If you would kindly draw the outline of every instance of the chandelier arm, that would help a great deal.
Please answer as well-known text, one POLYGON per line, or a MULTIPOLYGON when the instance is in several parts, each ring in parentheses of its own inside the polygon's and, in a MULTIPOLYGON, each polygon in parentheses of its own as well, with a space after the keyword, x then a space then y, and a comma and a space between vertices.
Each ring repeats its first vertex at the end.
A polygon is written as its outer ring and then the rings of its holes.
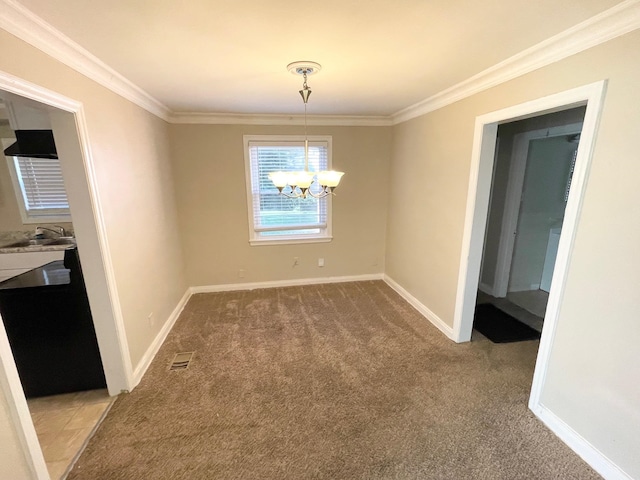
POLYGON ((295 199, 295 198, 299 198, 299 195, 294 193, 293 195, 288 193, 282 192, 280 192, 280 194, 288 198, 295 199))
POLYGON ((317 194, 315 194, 310 190, 309 190, 306 192, 314 198, 315 198, 319 199, 324 198, 330 195, 334 195, 333 192, 323 189, 322 191, 317 194))

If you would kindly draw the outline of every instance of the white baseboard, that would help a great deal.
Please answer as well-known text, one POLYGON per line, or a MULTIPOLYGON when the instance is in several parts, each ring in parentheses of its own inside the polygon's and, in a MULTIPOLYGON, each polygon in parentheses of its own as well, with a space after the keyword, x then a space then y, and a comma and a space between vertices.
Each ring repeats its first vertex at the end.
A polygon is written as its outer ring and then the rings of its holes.
POLYGON ((493 286, 487 284, 482 282, 480 282, 478 287, 480 291, 481 291, 486 294, 494 297, 497 295, 494 295, 494 290, 493 286))
POLYGON ((319 284, 354 282, 360 281, 383 280, 383 273, 371 274, 348 276, 325 277, 284 280, 246 283, 198 286, 189 288, 192 294, 199 293, 210 293, 230 291, 252 290, 256 289, 267 288, 295 286, 319 284))
POLYGON ((159 332, 154 340, 145 353, 135 369, 133 373, 133 382, 132 389, 137 386, 146 372, 155 356, 167 337, 188 301, 191 296, 191 290, 189 287, 174 309, 162 328, 159 332))
POLYGON ((433 312, 390 277, 385 274, 384 277, 384 281, 410 304, 429 321, 450 339, 456 341, 452 327, 448 325, 433 312))
POLYGON ((512 286, 508 288, 508 292, 516 292, 531 291, 535 291, 540 289, 540 284, 533 284, 529 285, 520 285, 512 286))
POLYGON ((622 470, 612 461, 580 435, 546 407, 540 404, 531 407, 533 412, 546 426, 600 475, 607 480, 633 480, 633 478, 622 470))

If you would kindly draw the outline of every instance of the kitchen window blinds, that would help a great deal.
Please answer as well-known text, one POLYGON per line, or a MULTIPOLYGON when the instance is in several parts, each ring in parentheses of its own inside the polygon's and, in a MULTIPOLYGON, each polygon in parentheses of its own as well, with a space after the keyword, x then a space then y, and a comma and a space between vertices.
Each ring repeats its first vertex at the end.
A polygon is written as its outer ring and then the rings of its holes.
POLYGON ((51 216, 57 217, 69 215, 69 207, 59 159, 47 159, 23 157, 12 157, 17 181, 21 192, 25 211, 28 217, 37 217, 41 218, 51 216))

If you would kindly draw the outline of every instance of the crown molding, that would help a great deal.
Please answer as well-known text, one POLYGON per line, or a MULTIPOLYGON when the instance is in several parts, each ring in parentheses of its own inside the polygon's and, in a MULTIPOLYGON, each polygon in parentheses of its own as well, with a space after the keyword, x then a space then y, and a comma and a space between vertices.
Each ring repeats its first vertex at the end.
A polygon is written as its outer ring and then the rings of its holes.
POLYGON ((47 54, 66 65, 162 119, 167 120, 170 112, 167 107, 103 62, 99 59, 26 8, 15 0, 0 0, 0 27, 13 35, 47 54))
POLYGON ((391 116, 393 125, 398 124, 433 111, 550 64, 640 28, 640 0, 626 0, 615 6, 529 48, 475 75, 420 102, 399 111, 391 116))
MULTIPOLYGON (((273 114, 268 115, 252 114, 227 114, 190 112, 179 112, 170 114, 168 121, 174 124, 228 124, 235 125, 239 124, 246 125, 304 125, 304 115, 295 115, 273 114)), ((307 125, 316 126, 392 126, 392 121, 390 116, 352 116, 330 115, 309 115, 307 118, 307 125)))
MULTIPOLYGON (((345 126, 386 126, 398 124, 433 111, 555 62, 640 28, 640 0, 625 0, 619 4, 579 24, 525 50, 463 81, 428 98, 388 116, 356 116, 322 115, 308 117, 308 125, 345 126)), ((185 112, 172 112, 166 106, 30 11, 15 0, 0 0, 0 27, 22 40, 162 119, 174 124, 201 124, 302 125, 305 117, 298 115, 264 115, 185 112)))

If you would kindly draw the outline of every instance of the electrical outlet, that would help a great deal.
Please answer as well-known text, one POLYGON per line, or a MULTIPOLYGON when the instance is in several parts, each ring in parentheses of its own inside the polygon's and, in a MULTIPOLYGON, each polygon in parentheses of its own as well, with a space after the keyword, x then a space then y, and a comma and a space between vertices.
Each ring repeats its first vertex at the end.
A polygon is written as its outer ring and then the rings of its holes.
POLYGON ((293 257, 293 267, 298 266, 299 264, 299 257, 293 257))
POLYGON ((240 278, 244 278, 245 276, 245 270, 243 269, 239 269, 238 273, 238 277, 240 278))
POLYGON ((318 258, 318 267, 324 267, 325 263, 324 258, 318 258))
POLYGON ((154 326, 155 322, 154 316, 152 311, 148 316, 148 322, 150 326, 154 326))

